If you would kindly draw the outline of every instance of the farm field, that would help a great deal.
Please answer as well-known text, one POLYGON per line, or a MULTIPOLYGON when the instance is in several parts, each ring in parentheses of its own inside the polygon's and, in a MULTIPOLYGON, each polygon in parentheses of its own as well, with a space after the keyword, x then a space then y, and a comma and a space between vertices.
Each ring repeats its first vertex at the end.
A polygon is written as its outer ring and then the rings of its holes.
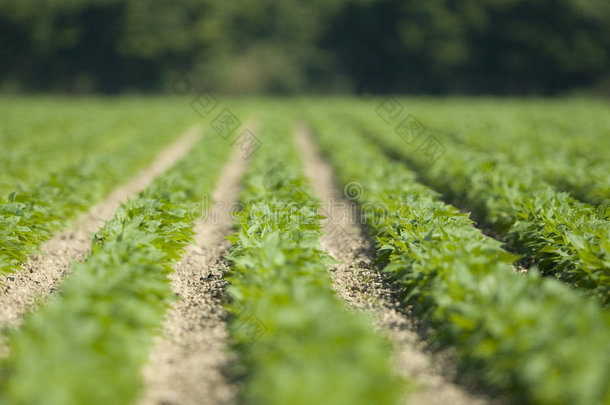
POLYGON ((587 99, 406 98, 402 97, 236 98, 194 94, 177 97, 126 97, 88 98, 0 97, 0 404, 513 404, 610 404, 610 107, 606 101, 587 99))

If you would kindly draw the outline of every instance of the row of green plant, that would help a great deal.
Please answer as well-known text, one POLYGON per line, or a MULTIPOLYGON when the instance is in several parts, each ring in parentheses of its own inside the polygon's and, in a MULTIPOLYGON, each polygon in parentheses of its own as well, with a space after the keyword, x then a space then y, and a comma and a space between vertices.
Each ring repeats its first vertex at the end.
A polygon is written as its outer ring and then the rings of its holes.
POLYGON ((490 146, 481 139, 469 135, 468 140, 464 140, 465 145, 473 147, 487 155, 492 156, 494 160, 518 166, 520 171, 527 173, 533 178, 543 181, 553 186, 556 190, 566 192, 578 200, 598 208, 598 216, 602 219, 610 217, 610 211, 606 212, 610 206, 610 162, 575 156, 569 151, 556 149, 552 147, 536 147, 519 143, 519 140, 508 137, 496 137, 492 136, 489 138, 505 138, 507 142, 506 148, 490 146), (499 150, 511 150, 508 154, 497 151, 499 150), (482 144, 478 144, 475 140, 483 141, 482 144), (511 149, 510 144, 514 145, 511 149))
MULTIPOLYGON (((569 153, 573 156, 595 162, 607 160, 607 150, 610 146, 610 117, 607 113, 607 102, 597 99, 566 98, 548 99, 501 98, 485 97, 472 98, 462 97, 392 97, 384 98, 366 98, 360 103, 350 98, 333 100, 334 104, 341 103, 340 108, 346 108, 364 115, 387 115, 388 121, 387 125, 390 132, 410 113, 430 132, 468 143, 472 141, 481 145, 485 144, 492 150, 500 149, 501 152, 513 154, 519 149, 525 152, 527 148, 538 149, 552 148, 569 153), (392 112, 382 110, 386 107, 390 108, 392 112)), ((539 161, 553 158, 553 156, 538 155, 535 160, 539 161)))
MULTIPOLYGON (((435 115, 428 123, 461 143, 475 147, 479 150, 499 156, 505 155, 513 163, 532 171, 534 175, 547 181, 561 191, 566 191, 582 201, 595 205, 610 205, 610 164, 607 157, 607 151, 610 146, 610 121, 605 113, 607 106, 591 100, 561 101, 550 101, 490 102, 485 105, 461 106, 454 104, 434 108, 435 115)), ((413 105, 407 101, 406 109, 413 105)))
POLYGON ((556 157, 558 161, 564 160, 565 164, 558 165, 552 160, 545 160, 538 166, 533 166, 534 173, 546 179, 559 189, 567 191, 579 200, 601 207, 600 211, 600 215, 605 218, 610 217, 610 178, 610 163, 606 162, 591 163, 585 158, 574 159, 570 157, 565 157, 549 149, 548 154, 556 157))
MULTIPOLYGON (((90 142, 93 150, 107 141, 102 136, 88 137, 91 132, 111 126, 112 120, 98 120, 89 107, 93 103, 69 103, 74 109, 66 109, 62 103, 51 103, 45 99, 15 98, 11 100, 0 99, 0 165, 3 169, 0 175, 0 196, 10 192, 21 184, 30 185, 40 180, 51 171, 57 171, 79 159, 81 153, 87 153, 84 142, 90 142), (96 125, 90 127, 91 122, 96 125)), ((111 133, 106 138, 111 138, 115 135, 111 133)), ((102 116, 105 110, 101 109, 102 116)))
POLYGON ((245 208, 238 217, 239 230, 231 239, 234 244, 230 256, 233 266, 229 275, 231 303, 229 307, 234 316, 230 323, 230 330, 241 359, 237 372, 246 381, 242 399, 247 403, 283 404, 377 404, 396 403, 402 390, 401 384, 390 372, 388 343, 373 332, 370 320, 362 314, 350 313, 335 297, 327 267, 333 260, 321 250, 318 239, 321 235, 319 210, 320 202, 312 197, 312 193, 301 171, 299 159, 291 142, 291 128, 283 110, 275 109, 277 115, 263 127, 260 137, 265 146, 257 153, 245 178, 241 199, 245 208))
MULTIPOLYGON (((36 184, 22 187, 0 198, 0 273, 16 271, 23 262, 57 231, 65 226, 80 213, 84 211, 151 161, 158 152, 187 128, 186 121, 182 115, 169 115, 156 119, 143 119, 134 124, 128 116, 123 116, 123 130, 117 134, 109 134, 110 142, 101 150, 75 161, 70 165, 57 173, 47 173, 45 178, 36 184), (133 125, 133 131, 124 132, 133 125)), ((98 137, 103 136, 96 130, 91 133, 98 137)), ((53 155, 53 149, 46 152, 53 155)))
POLYGON ((425 182, 442 193, 445 200, 470 210, 481 226, 487 227, 514 250, 524 255, 527 266, 534 262, 543 274, 552 275, 596 297, 605 305, 610 304, 610 211, 603 206, 595 207, 578 201, 566 193, 559 192, 532 172, 517 166, 492 154, 487 154, 473 150, 437 133, 434 140, 442 143, 447 152, 433 160, 425 147, 417 148, 405 142, 374 114, 356 116, 352 114, 362 127, 362 131, 381 144, 390 156, 407 162, 414 167, 425 182))
POLYGON ((122 139, 140 130, 147 131, 157 125, 162 125, 163 119, 161 112, 188 117, 186 109, 168 108, 152 100, 122 98, 122 99, 52 99, 41 97, 17 97, 9 99, 0 98, 0 168, 0 196, 25 187, 30 187, 48 177, 50 173, 57 173, 78 162, 113 148, 118 150, 122 139))
POLYGON ((167 276, 187 245, 193 240, 192 222, 188 212, 192 203, 202 202, 202 195, 211 193, 230 149, 230 143, 210 132, 187 157, 161 176, 137 198, 122 205, 111 220, 94 236, 92 254, 85 262, 73 264, 71 276, 62 284, 59 295, 51 298, 47 305, 38 312, 27 316, 21 329, 9 333, 10 355, 0 365, 0 404, 47 404, 51 405, 88 404, 132 404, 141 390, 141 367, 146 359, 152 336, 158 331, 169 303, 174 299, 167 276))
POLYGON ((427 131, 419 140, 429 134, 438 134, 444 141, 453 141, 476 148, 501 159, 506 159, 532 171, 533 175, 545 180, 561 191, 566 191, 582 201, 595 205, 610 205, 610 167, 606 153, 610 146, 610 119, 607 113, 607 105, 599 100, 587 99, 435 98, 421 98, 390 97, 385 99, 368 99, 363 103, 355 103, 353 99, 335 100, 361 115, 375 116, 382 123, 382 115, 388 122, 384 123, 384 130, 394 134, 397 126, 409 115, 415 117, 427 131), (383 110, 387 107, 391 112, 383 110))
MULTIPOLYGON (((588 299, 556 280, 540 277, 535 270, 523 275, 515 272, 512 266, 517 257, 503 250, 500 242, 482 234, 465 214, 438 200, 439 194, 417 182, 413 173, 400 163, 389 160, 375 144, 361 135, 353 124, 342 118, 314 109, 310 113, 320 145, 334 167, 342 184, 360 183, 362 192, 354 196, 363 208, 370 230, 376 238, 380 263, 387 264, 384 270, 405 287, 405 301, 414 305, 416 316, 433 326, 431 336, 441 342, 453 344, 459 357, 462 370, 471 372, 497 393, 514 395, 516 400, 542 404, 606 404, 610 399, 610 386, 606 383, 610 370, 610 317, 595 300, 588 299)), ((462 181, 454 173, 447 180, 462 181)))

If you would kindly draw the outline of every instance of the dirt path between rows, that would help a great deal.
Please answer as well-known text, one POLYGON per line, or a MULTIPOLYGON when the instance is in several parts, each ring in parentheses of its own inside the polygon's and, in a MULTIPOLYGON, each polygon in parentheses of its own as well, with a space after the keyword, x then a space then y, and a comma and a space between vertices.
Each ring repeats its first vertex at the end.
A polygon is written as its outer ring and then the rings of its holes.
POLYGON ((420 338, 413 320, 407 315, 396 298, 397 291, 378 270, 374 264, 375 250, 362 231, 359 217, 353 204, 337 189, 332 168, 320 155, 309 132, 305 126, 301 125, 296 130, 296 142, 303 158, 304 168, 316 194, 324 203, 321 214, 328 217, 322 224, 326 233, 321 239, 322 248, 340 263, 332 266, 331 270, 334 281, 334 287, 340 297, 352 307, 370 313, 376 325, 393 343, 394 350, 392 362, 396 373, 406 380, 416 382, 418 389, 406 397, 404 403, 429 405, 488 404, 490 400, 469 393, 451 381, 456 372, 455 367, 445 356, 425 350, 426 344, 420 338))
POLYGON ((205 219, 195 225, 195 245, 189 245, 182 261, 171 276, 173 292, 180 297, 169 312, 161 335, 157 338, 148 363, 143 372, 147 390, 139 404, 148 405, 230 404, 236 402, 237 388, 227 380, 226 372, 233 359, 232 355, 227 351, 229 335, 226 326, 227 315, 222 305, 225 294, 226 280, 222 277, 229 267, 225 259, 232 244, 225 238, 232 233, 233 222, 230 211, 235 206, 240 188, 240 180, 247 164, 237 146, 223 172, 211 197, 214 205, 205 219))
MULTIPOLYGON (((104 220, 111 219, 119 205, 143 190, 158 176, 187 154, 199 138, 201 129, 198 125, 186 131, 180 138, 160 153, 154 161, 126 184, 117 188, 102 201, 95 205, 87 212, 82 215, 67 229, 57 234, 42 245, 40 253, 30 257, 17 273, 0 276, 0 328, 18 328, 24 315, 27 311, 35 310, 38 302, 42 301, 56 290, 62 278, 70 272, 70 262, 83 260, 90 254, 91 242, 91 233, 95 232, 104 224, 104 220)), ((0 358, 9 353, 4 336, 0 334, 0 358)))

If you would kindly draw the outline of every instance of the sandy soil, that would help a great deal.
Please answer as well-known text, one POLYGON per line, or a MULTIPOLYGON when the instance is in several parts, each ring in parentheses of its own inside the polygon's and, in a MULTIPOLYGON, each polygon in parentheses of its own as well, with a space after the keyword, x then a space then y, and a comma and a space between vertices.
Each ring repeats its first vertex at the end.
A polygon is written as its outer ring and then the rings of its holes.
MULTIPOLYGON (((97 231, 103 225, 103 221, 111 219, 119 205, 147 187, 157 176, 169 168, 189 151, 199 138, 200 128, 197 126, 190 129, 174 143, 160 153, 153 163, 142 171, 128 183, 116 189, 102 201, 80 217, 67 229, 59 233, 41 246, 40 253, 29 258, 20 271, 7 275, 0 275, 0 328, 18 328, 25 312, 36 309, 36 305, 56 290, 62 278, 69 273, 71 262, 84 260, 89 254, 91 245, 91 234, 97 231)), ((0 358, 8 353, 4 336, 0 336, 0 358)))
POLYGON ((321 240, 322 247, 340 263, 331 268, 337 294, 353 308, 366 311, 372 315, 377 327, 390 338, 394 347, 393 363, 396 373, 407 380, 415 381, 419 389, 405 398, 405 403, 431 405, 488 404, 491 400, 470 393, 453 382, 457 370, 450 360, 448 353, 434 353, 426 349, 427 345, 420 337, 415 323, 408 313, 409 309, 402 306, 397 298, 400 293, 374 265, 375 250, 362 230, 356 208, 345 197, 336 186, 331 166, 322 159, 308 130, 303 126, 298 126, 296 133, 296 141, 303 158, 305 171, 312 184, 315 192, 324 202, 321 214, 328 217, 323 223, 326 233, 321 240))
POLYGON ((157 338, 148 363, 143 372, 146 383, 146 391, 140 403, 165 405, 176 404, 226 404, 236 402, 237 388, 228 381, 226 372, 232 361, 232 354, 228 352, 228 333, 226 329, 226 313, 222 305, 226 283, 223 274, 228 268, 225 258, 231 244, 225 238, 232 233, 232 219, 228 210, 237 199, 240 180, 246 165, 239 148, 235 148, 213 194, 215 204, 207 218, 196 225, 195 245, 189 246, 183 259, 172 276, 172 288, 179 298, 169 313, 161 336, 157 338))

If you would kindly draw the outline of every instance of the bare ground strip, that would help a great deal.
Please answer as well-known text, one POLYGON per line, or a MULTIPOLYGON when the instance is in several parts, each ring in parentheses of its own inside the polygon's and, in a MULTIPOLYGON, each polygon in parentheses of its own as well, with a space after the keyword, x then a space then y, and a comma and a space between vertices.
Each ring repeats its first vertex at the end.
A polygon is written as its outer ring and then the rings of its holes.
MULTIPOLYGON (((178 140, 162 151, 152 163, 126 184, 117 188, 102 201, 93 206, 90 210, 82 215, 67 229, 58 233, 42 245, 39 253, 31 256, 18 272, 6 275, 0 275, 0 328, 18 328, 26 311, 35 310, 37 303, 56 290, 62 278, 69 273, 71 262, 83 261, 89 254, 91 246, 91 234, 97 231, 103 225, 105 220, 111 219, 119 206, 145 188, 159 175, 168 169, 189 152, 199 138, 201 127, 195 126, 186 131, 178 140)), ((0 335, 0 358, 9 353, 4 336, 0 335)))
POLYGON ((144 405, 152 404, 163 405, 177 404, 184 405, 228 404, 236 401, 237 389, 226 376, 226 371, 232 360, 231 353, 227 351, 229 335, 226 326, 227 315, 222 305, 226 283, 223 274, 228 269, 225 259, 231 244, 226 238, 232 231, 231 209, 235 207, 239 191, 240 181, 247 164, 237 146, 223 172, 211 197, 215 205, 195 227, 195 245, 189 245, 182 261, 171 276, 173 290, 179 299, 169 312, 161 335, 157 338, 148 363, 143 372, 146 385, 145 393, 140 403, 144 405))
POLYGON ((425 342, 421 339, 414 321, 396 299, 397 291, 378 270, 374 263, 375 250, 363 231, 357 214, 353 208, 353 204, 337 189, 332 168, 320 155, 309 132, 304 125, 300 125, 295 134, 298 147, 302 154, 305 171, 318 198, 323 200, 322 214, 327 217, 323 223, 325 234, 321 239, 322 248, 340 263, 331 266, 335 291, 350 306, 371 314, 377 327, 391 339, 394 349, 392 362, 396 373, 407 380, 415 381, 419 389, 405 398, 405 403, 432 405, 461 404, 486 404, 491 402, 487 398, 470 393, 452 381, 457 371, 447 356, 429 351, 425 342))

